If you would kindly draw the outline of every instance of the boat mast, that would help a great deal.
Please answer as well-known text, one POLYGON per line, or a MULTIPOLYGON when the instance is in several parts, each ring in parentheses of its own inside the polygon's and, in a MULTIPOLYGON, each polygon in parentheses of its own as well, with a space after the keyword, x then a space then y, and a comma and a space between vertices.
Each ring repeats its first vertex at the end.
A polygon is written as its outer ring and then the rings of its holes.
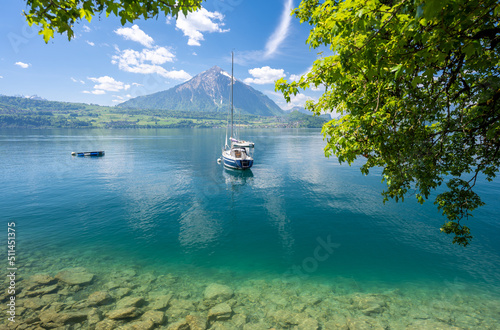
POLYGON ((234 67, 233 69, 234 63, 234 54, 232 51, 232 62, 231 79, 231 138, 233 138, 233 73, 234 67))

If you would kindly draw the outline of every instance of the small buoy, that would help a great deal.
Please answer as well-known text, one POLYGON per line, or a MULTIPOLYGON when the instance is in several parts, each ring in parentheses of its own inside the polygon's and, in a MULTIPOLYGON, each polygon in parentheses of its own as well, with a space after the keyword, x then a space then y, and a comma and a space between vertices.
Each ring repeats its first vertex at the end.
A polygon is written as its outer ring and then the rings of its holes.
POLYGON ((71 154, 72 156, 76 156, 76 152, 72 152, 71 154))
POLYGON ((222 163, 221 162, 221 158, 218 158, 217 161, 218 164, 222 163))

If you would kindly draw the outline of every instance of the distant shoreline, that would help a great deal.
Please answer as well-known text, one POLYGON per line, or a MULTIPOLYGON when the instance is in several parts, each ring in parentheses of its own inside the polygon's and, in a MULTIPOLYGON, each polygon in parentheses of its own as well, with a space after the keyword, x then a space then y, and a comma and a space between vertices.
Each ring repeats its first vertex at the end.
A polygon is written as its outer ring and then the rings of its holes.
MULTIPOLYGON (((98 128, 102 129, 123 128, 141 128, 145 129, 158 128, 214 128, 227 127, 227 113, 219 112, 137 109, 127 109, 77 103, 68 103, 0 96, 0 128, 98 128)), ((320 128, 329 119, 324 116, 314 116, 296 111, 280 116, 261 116, 243 113, 236 116, 237 125, 248 127, 293 128, 301 127, 312 128, 320 128)))

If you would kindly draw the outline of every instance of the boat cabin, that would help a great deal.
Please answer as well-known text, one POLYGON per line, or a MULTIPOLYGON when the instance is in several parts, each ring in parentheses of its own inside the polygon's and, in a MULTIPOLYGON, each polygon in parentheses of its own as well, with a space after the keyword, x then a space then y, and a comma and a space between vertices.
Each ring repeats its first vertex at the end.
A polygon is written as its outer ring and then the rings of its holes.
POLYGON ((231 156, 235 157, 236 158, 246 158, 244 157, 248 155, 247 154, 244 148, 235 148, 231 149, 231 156))

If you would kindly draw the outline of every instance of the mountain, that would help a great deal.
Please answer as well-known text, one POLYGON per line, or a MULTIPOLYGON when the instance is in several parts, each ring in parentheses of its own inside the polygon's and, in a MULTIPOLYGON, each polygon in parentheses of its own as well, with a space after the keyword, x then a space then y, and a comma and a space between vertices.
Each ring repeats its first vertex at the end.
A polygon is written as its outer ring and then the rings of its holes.
MULTIPOLYGON (((231 75, 216 66, 210 69, 201 73, 184 83, 167 90, 152 94, 134 98, 116 106, 126 108, 146 109, 169 110, 192 111, 219 112, 224 112, 228 110, 230 106, 230 97, 231 75)), ((234 78, 234 108, 249 114, 264 116, 280 116, 284 114, 281 108, 269 98, 262 93, 234 78)))
POLYGON ((29 111, 42 111, 61 112, 77 110, 82 110, 86 109, 87 105, 80 103, 74 103, 53 101, 49 101, 39 97, 35 96, 28 97, 24 96, 10 96, 0 95, 0 114, 7 113, 17 113, 29 111))
MULTIPOLYGON (((310 111, 308 110, 303 107, 297 106, 294 107, 288 110, 284 110, 284 111, 286 114, 290 114, 296 111, 303 114, 310 115, 315 115, 310 111)), ((331 115, 329 114, 321 114, 319 117, 329 120, 331 119, 331 115)))
POLYGON ((297 106, 294 107, 288 110, 284 110, 285 113, 292 113, 293 111, 297 111, 301 113, 309 115, 313 115, 314 114, 303 107, 297 106))

